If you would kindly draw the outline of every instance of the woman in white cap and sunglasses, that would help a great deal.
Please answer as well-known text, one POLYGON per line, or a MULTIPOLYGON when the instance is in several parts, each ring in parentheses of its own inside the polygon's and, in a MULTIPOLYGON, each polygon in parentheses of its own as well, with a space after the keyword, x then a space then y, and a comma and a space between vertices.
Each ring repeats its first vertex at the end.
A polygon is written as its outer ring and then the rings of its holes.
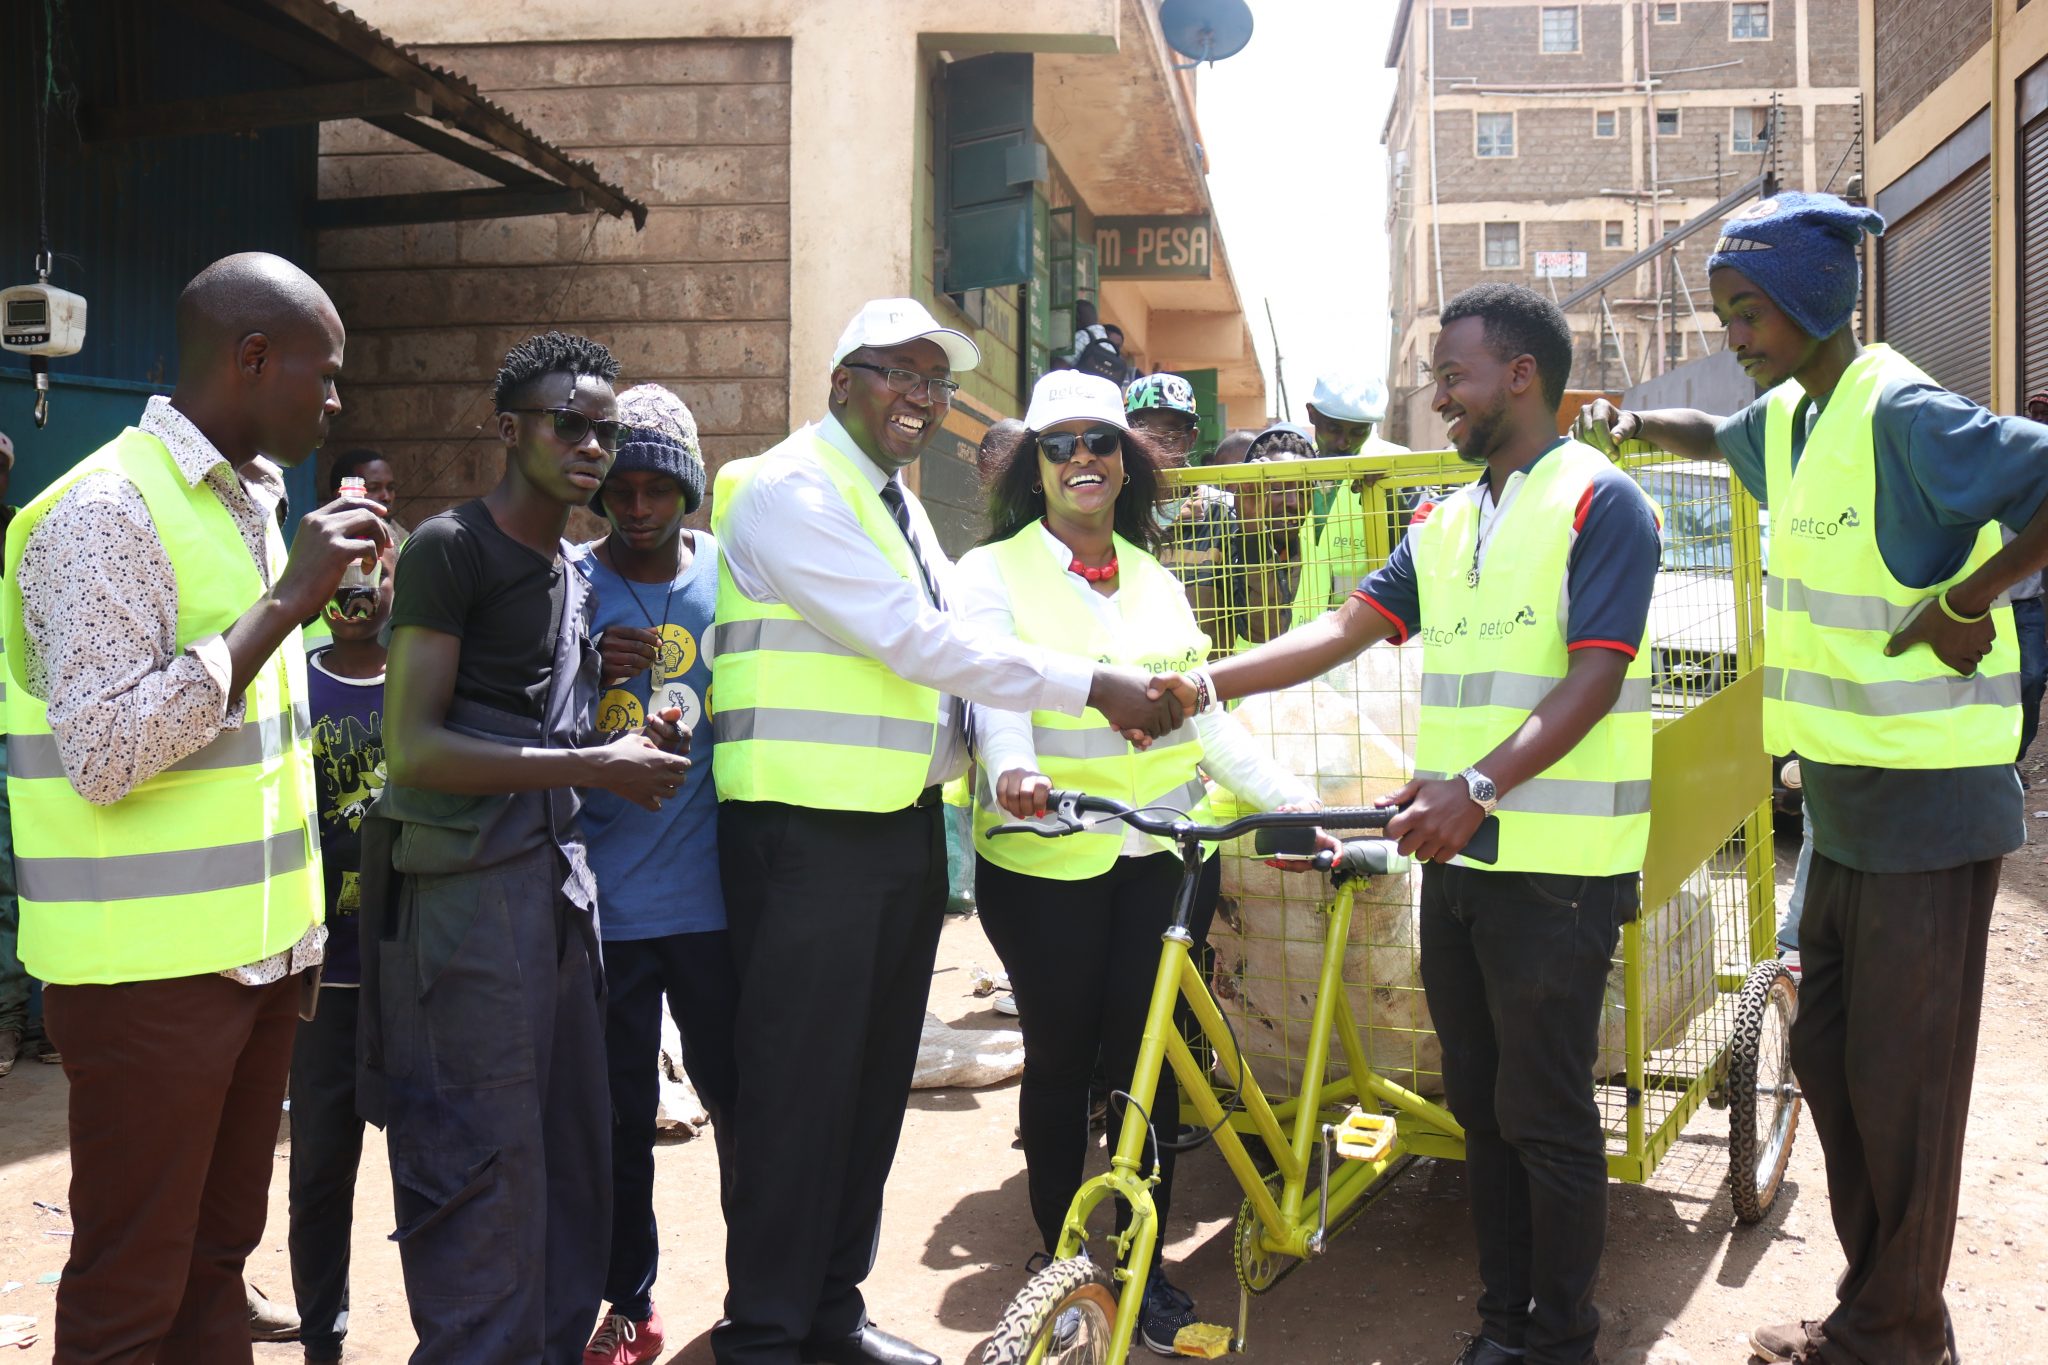
MULTIPOLYGON (((1171 846, 1118 825, 1057 840, 988 836, 998 824, 1037 816, 1054 787, 1187 811, 1200 821, 1207 811, 1204 772, 1259 809, 1315 805, 1309 786, 1257 753, 1235 719, 1221 712, 1186 723, 1142 751, 1127 744, 1093 710, 1079 717, 1043 710, 1027 714, 976 706, 972 723, 980 771, 975 783, 976 901, 1016 994, 1027 1051, 1019 1112, 1032 1212, 1049 1255, 1082 1177, 1088 1141, 1089 1087, 1099 1059, 1111 1086, 1126 1086, 1135 1067, 1161 934, 1170 924, 1181 865, 1171 846)), ((957 566, 962 610, 970 621, 1038 646, 1161 672, 1206 660, 1209 648, 1178 581, 1152 554, 1162 533, 1153 515, 1160 457, 1149 437, 1130 430, 1117 386, 1099 377, 1057 370, 1038 381, 1022 430, 996 456, 988 497, 992 534, 957 566)), ((1141 1335, 1152 1351, 1173 1356, 1177 1331, 1196 1320, 1193 1304, 1154 1265, 1141 1314, 1141 1335)), ((1161 1140, 1156 1201, 1163 1224, 1171 1198, 1179 1097, 1170 1076, 1161 1081, 1150 1119, 1161 1140)), ((1212 853, 1197 895, 1190 932, 1204 942, 1220 881, 1212 853)))

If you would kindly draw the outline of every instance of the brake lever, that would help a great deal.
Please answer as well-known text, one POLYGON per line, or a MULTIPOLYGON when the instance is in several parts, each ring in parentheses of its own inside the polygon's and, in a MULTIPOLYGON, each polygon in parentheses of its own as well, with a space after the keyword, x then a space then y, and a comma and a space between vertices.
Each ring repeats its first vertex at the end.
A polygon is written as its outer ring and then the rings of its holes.
POLYGON ((1076 805, 1076 794, 1064 793, 1053 810, 1047 812, 1045 818, 1057 822, 1057 827, 1050 828, 1038 823, 1027 821, 997 825, 988 831, 988 837, 1010 834, 1030 833, 1048 839, 1061 837, 1085 831, 1086 827, 1076 805))

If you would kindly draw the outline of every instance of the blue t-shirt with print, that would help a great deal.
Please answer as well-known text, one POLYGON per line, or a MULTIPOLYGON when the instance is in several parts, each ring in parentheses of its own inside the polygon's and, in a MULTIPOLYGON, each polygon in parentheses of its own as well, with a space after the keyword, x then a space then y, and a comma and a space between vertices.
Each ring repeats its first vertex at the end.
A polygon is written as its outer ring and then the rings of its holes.
POLYGON ((628 582, 599 561, 589 545, 578 547, 572 561, 594 589, 596 631, 618 626, 656 630, 662 639, 660 659, 649 669, 603 692, 595 715, 599 729, 617 730, 642 724, 649 709, 679 708, 691 736, 692 770, 678 795, 652 812, 603 790, 585 790, 581 821, 599 894, 599 924, 604 941, 628 941, 726 929, 717 847, 717 799, 712 777, 710 634, 714 614, 718 555, 714 539, 704 531, 687 532, 694 558, 673 584, 628 582))

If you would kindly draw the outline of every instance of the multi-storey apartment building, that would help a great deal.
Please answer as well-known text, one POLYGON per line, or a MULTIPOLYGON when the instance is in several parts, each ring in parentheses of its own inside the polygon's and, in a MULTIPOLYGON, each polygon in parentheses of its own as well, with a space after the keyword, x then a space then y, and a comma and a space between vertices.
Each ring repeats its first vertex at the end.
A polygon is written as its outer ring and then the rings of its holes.
MULTIPOLYGON (((1562 302, 1763 175, 1776 187, 1858 192, 1860 136, 1858 6, 1855 0, 1465 0, 1400 0, 1387 62, 1399 75, 1382 139, 1388 150, 1392 307, 1390 436, 1416 444, 1439 440, 1423 383, 1440 305, 1461 289, 1485 280, 1518 281, 1553 293, 1562 302)), ((1715 234, 1699 231, 1567 308, 1578 341, 1573 386, 1616 391, 1719 347, 1703 269, 1715 234)))

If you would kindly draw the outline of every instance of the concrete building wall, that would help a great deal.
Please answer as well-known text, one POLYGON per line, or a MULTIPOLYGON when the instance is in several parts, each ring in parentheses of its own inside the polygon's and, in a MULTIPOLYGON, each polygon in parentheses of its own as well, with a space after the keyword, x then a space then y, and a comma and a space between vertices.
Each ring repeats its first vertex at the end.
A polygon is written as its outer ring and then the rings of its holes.
MULTIPOLYGON (((674 40, 427 47, 528 123, 649 203, 646 228, 590 214, 323 232, 318 247, 319 272, 349 328, 343 411, 329 449, 372 444, 393 457, 405 494, 399 515, 410 523, 487 488, 497 478, 500 446, 477 432, 490 424, 490 382, 507 348, 549 325, 590 335, 614 350, 627 383, 658 381, 679 392, 697 417, 709 465, 760 451, 787 431, 790 303, 790 44, 776 40, 674 40)), ((482 179, 360 123, 325 125, 321 173, 324 194, 395 193, 480 186, 482 179)))

